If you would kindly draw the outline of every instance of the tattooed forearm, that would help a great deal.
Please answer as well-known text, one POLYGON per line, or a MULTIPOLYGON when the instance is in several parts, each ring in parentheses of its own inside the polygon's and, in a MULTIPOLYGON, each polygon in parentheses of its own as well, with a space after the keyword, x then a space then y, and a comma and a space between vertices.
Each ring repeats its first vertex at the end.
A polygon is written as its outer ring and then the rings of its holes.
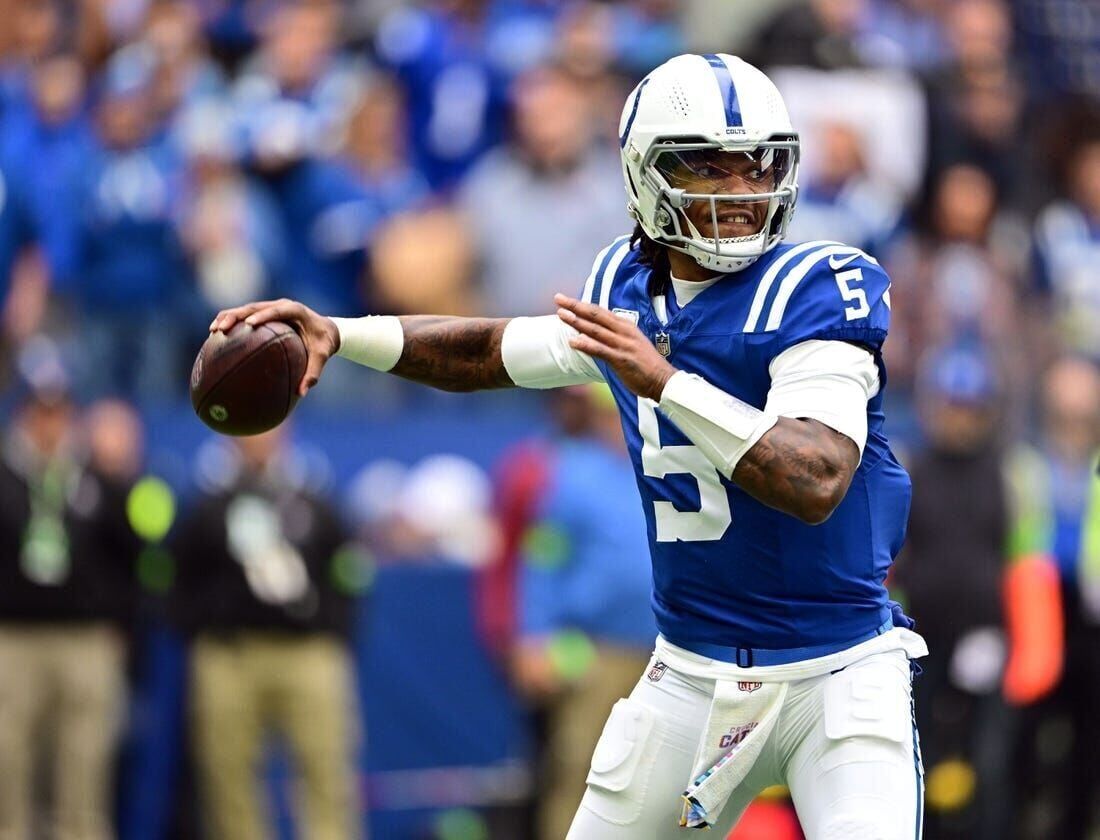
POLYGON ((470 391, 514 386, 504 367, 501 352, 501 342, 508 319, 469 318, 445 316, 407 316, 401 318, 404 335, 404 347, 398 362, 390 373, 444 390, 455 391, 470 391))
POLYGON ((818 524, 826 520, 845 495, 859 462, 858 448, 852 440, 818 421, 782 418, 742 457, 733 473, 733 480, 748 493, 765 504, 788 513, 810 524, 818 524))

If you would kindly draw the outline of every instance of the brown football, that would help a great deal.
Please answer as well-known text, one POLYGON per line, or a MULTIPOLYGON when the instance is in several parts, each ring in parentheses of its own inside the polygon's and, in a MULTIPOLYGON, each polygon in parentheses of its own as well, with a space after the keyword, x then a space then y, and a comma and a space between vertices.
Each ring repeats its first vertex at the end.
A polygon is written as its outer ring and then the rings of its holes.
POLYGON ((190 392, 193 408, 204 423, 216 431, 229 435, 253 435, 272 429, 286 418, 298 400, 298 386, 306 369, 307 353, 304 343, 291 326, 272 320, 255 328, 240 321, 227 332, 212 332, 199 351, 191 373, 190 392))

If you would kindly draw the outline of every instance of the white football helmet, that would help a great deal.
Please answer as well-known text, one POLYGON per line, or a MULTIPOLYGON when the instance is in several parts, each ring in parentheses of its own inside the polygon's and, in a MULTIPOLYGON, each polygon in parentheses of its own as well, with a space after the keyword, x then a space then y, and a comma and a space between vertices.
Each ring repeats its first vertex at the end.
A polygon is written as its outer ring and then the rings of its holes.
POLYGON ((736 271, 752 263, 784 238, 796 202, 799 142, 778 89, 764 73, 740 59, 729 54, 687 55, 674 57, 649 73, 627 98, 620 121, 619 134, 629 211, 649 238, 693 257, 702 267, 721 272, 736 271), (762 227, 751 235, 721 239, 718 219, 728 220, 734 212, 728 204, 767 203, 762 227), (704 236, 683 210, 695 201, 709 202, 711 236, 704 236), (739 192, 717 192, 739 181, 748 188, 739 192), (752 173, 746 181, 746 164, 752 173))

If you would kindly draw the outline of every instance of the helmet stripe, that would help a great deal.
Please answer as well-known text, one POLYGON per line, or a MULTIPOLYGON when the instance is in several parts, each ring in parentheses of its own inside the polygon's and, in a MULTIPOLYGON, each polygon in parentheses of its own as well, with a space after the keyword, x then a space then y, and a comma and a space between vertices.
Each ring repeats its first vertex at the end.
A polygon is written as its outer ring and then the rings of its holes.
POLYGON ((638 110, 641 95, 644 88, 649 80, 648 76, 642 80, 637 89, 632 108, 622 135, 620 138, 620 147, 625 148, 627 140, 638 110))
POLYGON ((717 80, 725 111, 726 121, 728 127, 743 125, 740 106, 737 91, 729 68, 726 62, 716 54, 706 54, 702 56, 711 67, 717 80))

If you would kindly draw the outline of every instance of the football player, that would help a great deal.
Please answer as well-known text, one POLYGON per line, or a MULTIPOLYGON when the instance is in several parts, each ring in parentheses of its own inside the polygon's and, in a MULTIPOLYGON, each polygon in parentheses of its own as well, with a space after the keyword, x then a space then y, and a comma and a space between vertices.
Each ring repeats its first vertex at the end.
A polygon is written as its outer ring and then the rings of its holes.
POLYGON ((628 96, 619 126, 628 209, 637 227, 600 252, 578 298, 557 295, 557 315, 509 320, 424 316, 330 319, 288 300, 254 303, 218 314, 211 329, 278 319, 293 323, 310 350, 302 394, 314 385, 333 354, 439 388, 462 391, 513 386, 543 388, 605 380, 616 397, 646 516, 654 579, 652 602, 660 631, 652 662, 632 693, 614 706, 596 750, 569 840, 646 840, 679 836, 679 826, 729 828, 760 789, 787 784, 808 839, 920 837, 923 772, 911 712, 911 660, 927 653, 912 624, 888 598, 883 578, 904 537, 911 485, 883 435, 881 350, 890 320, 889 280, 873 256, 836 242, 782 243, 797 197, 799 143, 778 90, 762 72, 732 55, 679 55, 652 71, 628 96))

